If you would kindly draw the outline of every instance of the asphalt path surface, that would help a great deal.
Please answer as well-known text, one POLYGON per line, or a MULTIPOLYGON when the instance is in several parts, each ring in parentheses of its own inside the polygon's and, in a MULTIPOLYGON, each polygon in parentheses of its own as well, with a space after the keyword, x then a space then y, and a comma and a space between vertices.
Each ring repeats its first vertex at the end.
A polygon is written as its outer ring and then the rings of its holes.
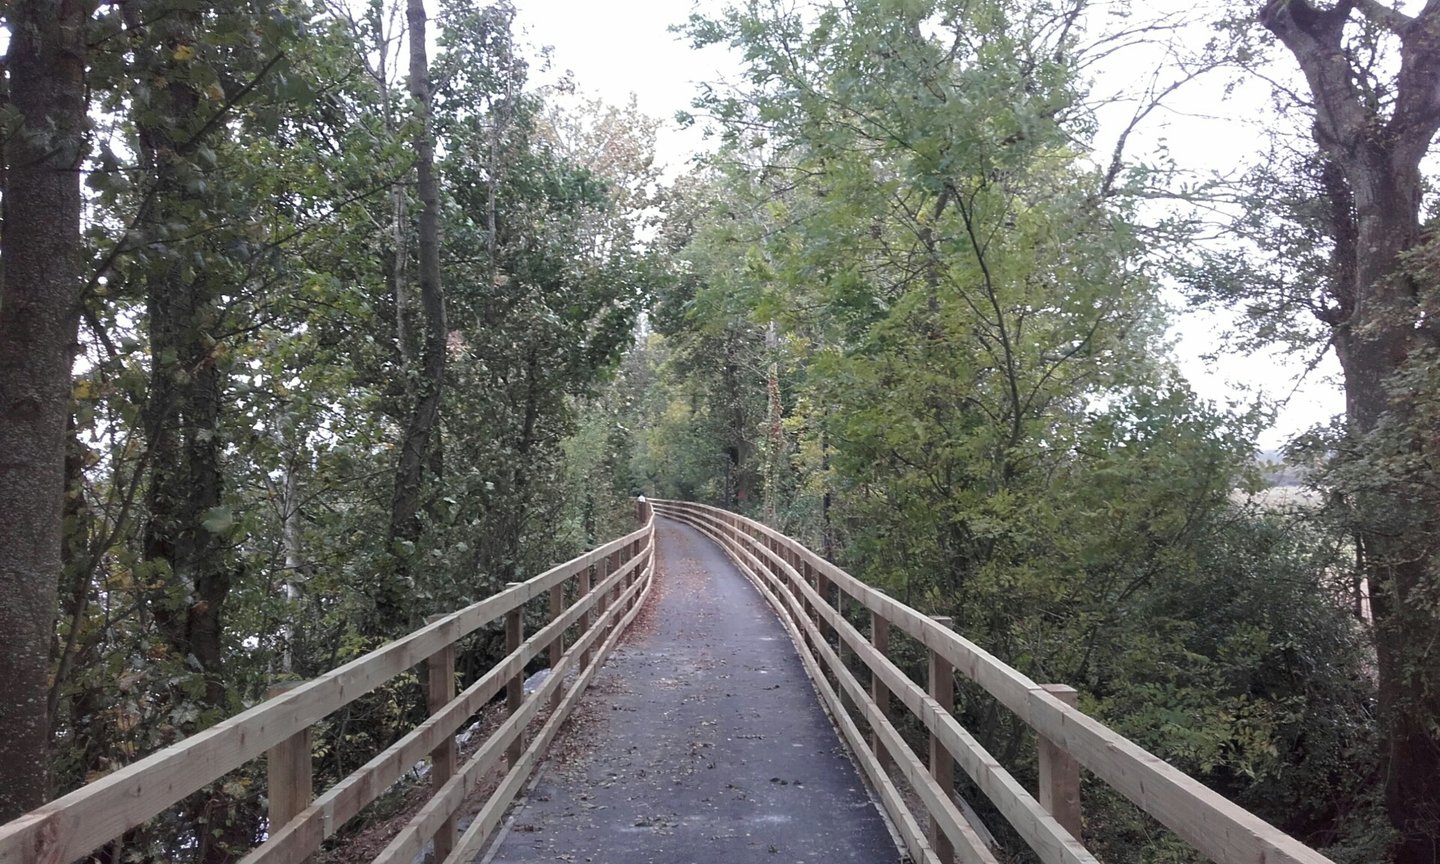
POLYGON ((651 595, 628 635, 604 666, 544 764, 536 786, 510 818, 498 844, 479 860, 496 864, 571 862, 598 864, 784 864, 806 862, 898 862, 901 857, 855 766, 822 708, 790 640, 770 608, 718 547, 693 527, 657 519, 659 566, 651 595))

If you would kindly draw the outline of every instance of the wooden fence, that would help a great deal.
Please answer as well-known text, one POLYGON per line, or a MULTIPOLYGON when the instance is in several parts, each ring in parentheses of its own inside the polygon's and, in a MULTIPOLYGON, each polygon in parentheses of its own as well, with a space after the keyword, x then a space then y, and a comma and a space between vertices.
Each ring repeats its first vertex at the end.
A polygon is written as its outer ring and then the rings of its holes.
POLYGON ((433 619, 427 626, 311 681, 297 685, 240 714, 53 801, 0 828, 0 864, 62 864, 84 857, 255 758, 268 760, 268 838, 243 859, 243 864, 289 864, 306 860, 329 837, 427 756, 431 760, 431 797, 374 861, 378 864, 407 864, 433 839, 438 862, 460 862, 474 856, 501 819, 598 668, 638 612, 650 588, 654 564, 654 521, 648 504, 640 502, 640 529, 464 609, 433 619), (317 798, 312 795, 310 727, 338 709, 421 663, 424 667, 429 718, 317 798), (504 618, 508 655, 462 692, 455 694, 455 643, 483 626, 504 618), (508 718, 460 766, 455 747, 456 730, 503 690, 507 695, 508 718), (507 772, 465 831, 457 836, 456 814, 464 798, 503 761, 507 772), (550 622, 526 639, 523 614, 528 602, 547 595, 550 622), (525 666, 542 653, 547 653, 551 672, 530 696, 523 695, 525 666), (554 708, 527 745, 526 733, 544 707, 554 708), (565 633, 574 625, 580 635, 566 646, 565 633))
POLYGON ((1081 843, 1080 769, 1082 765, 1217 864, 1332 864, 1329 860, 1078 710, 1071 687, 1037 684, 956 633, 945 619, 931 618, 871 588, 788 537, 760 523, 713 507, 676 501, 652 501, 656 514, 691 524, 718 542, 754 583, 786 625, 816 687, 915 862, 995 862, 993 852, 954 794, 954 767, 957 762, 1041 861, 1051 864, 1087 864, 1096 860, 1081 843), (953 716, 953 691, 956 671, 981 687, 1039 734, 1039 795, 1033 797, 953 716), (897 628, 924 646, 928 655, 928 686, 922 688, 886 657, 892 628, 897 628), (891 720, 897 702, 924 726, 928 739, 926 759, 912 750, 891 720), (924 831, 886 769, 891 764, 921 802, 930 830, 924 831), (850 624, 841 609, 849 602, 869 611, 869 636, 850 624), (863 664, 870 680, 863 685, 839 655, 842 646, 863 664), (857 719, 871 730, 867 741, 857 719))

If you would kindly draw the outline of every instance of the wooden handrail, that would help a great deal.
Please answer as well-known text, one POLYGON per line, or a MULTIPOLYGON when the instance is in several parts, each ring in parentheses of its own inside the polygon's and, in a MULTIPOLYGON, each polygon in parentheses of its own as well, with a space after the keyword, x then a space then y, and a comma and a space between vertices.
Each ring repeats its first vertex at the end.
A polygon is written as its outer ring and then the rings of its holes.
POLYGON ((757 586, 787 626, 816 685, 848 740, 854 724, 822 672, 820 660, 872 730, 875 744, 855 736, 850 745, 915 860, 946 864, 944 847, 937 849, 912 827, 918 822, 889 785, 879 751, 890 757, 915 790, 940 837, 964 852, 966 860, 990 860, 988 850, 957 820, 950 789, 939 789, 890 721, 888 704, 878 704, 872 694, 892 695, 917 718, 948 757, 958 762, 1042 861, 1084 864, 1095 860, 1072 833, 1078 814, 1072 761, 1082 765, 1217 864, 1334 864, 1326 857, 1230 801, 1073 706, 1064 690, 1036 683, 943 624, 869 586, 775 529, 725 510, 688 502, 653 500, 657 514, 690 524, 716 540, 757 586), (893 627, 923 644, 940 667, 949 666, 980 686, 1034 730, 1049 749, 1046 775, 1056 786, 1043 793, 1044 805, 1027 791, 953 718, 953 705, 942 705, 886 658, 884 648, 893 627), (861 634, 829 599, 830 586, 869 610, 875 632, 861 634), (863 662, 871 676, 870 688, 861 685, 830 644, 830 634, 863 662))
MULTIPOLYGON (((536 741, 552 737, 599 665, 633 619, 650 588, 654 565, 654 513, 643 498, 638 507, 641 528, 487 598, 437 619, 410 634, 219 723, 0 826, 0 864, 65 864, 88 854, 248 762, 297 739, 316 722, 409 669, 437 657, 476 630, 523 608, 532 599, 547 595, 553 619, 514 649, 476 682, 432 711, 424 722, 309 804, 284 825, 270 825, 268 840, 245 857, 245 862, 301 862, 420 760, 441 749, 467 719, 513 682, 523 679, 526 663, 560 643, 568 627, 580 623, 583 633, 559 655, 559 663, 538 691, 511 708, 511 716, 458 772, 440 782, 423 814, 448 810, 426 826, 422 844, 449 823, 466 792, 510 745, 521 742, 528 723, 562 691, 566 673, 576 666, 582 653, 594 657, 561 698, 536 741), (553 591, 580 575, 581 588, 575 600, 558 614, 553 591), (610 570, 590 588, 591 568, 608 561, 610 570), (442 797, 445 806, 429 807, 442 797)), ((486 806, 509 794, 498 810, 501 814, 535 763, 517 752, 505 781, 486 806)), ((459 859, 463 845, 446 859, 459 859)))

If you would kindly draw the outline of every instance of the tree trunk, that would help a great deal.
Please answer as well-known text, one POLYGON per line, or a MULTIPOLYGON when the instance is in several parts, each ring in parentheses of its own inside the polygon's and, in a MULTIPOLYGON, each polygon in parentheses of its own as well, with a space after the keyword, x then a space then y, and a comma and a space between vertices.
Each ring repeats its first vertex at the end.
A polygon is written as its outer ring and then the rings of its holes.
POLYGON ((300 453, 291 454, 285 469, 281 498, 282 540, 285 574, 283 590, 287 605, 286 619, 282 631, 283 645, 280 669, 287 675, 293 671, 293 650, 296 634, 294 610, 300 595, 299 584, 302 578, 301 570, 303 563, 302 553, 299 479, 300 469, 300 453))
MULTIPOLYGON (((389 270, 391 275, 396 325, 396 341, 401 368, 407 377, 407 395, 409 377, 415 358, 413 339, 412 306, 408 269, 409 253, 408 242, 408 198, 404 182, 397 182, 392 185, 390 192, 391 213, 389 270)), ((382 34, 377 40, 379 53, 377 87, 380 95, 382 119, 386 135, 395 133, 397 125, 388 75, 389 40, 382 34)))
POLYGON ((725 361, 721 372, 722 390, 726 399, 724 415, 727 426, 725 433, 728 440, 724 498, 723 506, 728 509, 736 509, 749 504, 752 498, 750 483, 750 430, 746 404, 747 394, 742 375, 742 334, 732 327, 727 333, 725 339, 725 361))
MULTIPOLYGON (((1384 744, 1385 799, 1391 823, 1401 834, 1399 861, 1403 864, 1435 864, 1440 833, 1440 737, 1432 727, 1440 718, 1440 654, 1434 643, 1440 628, 1440 586, 1435 575, 1440 564, 1440 503, 1413 494, 1421 478, 1401 476, 1354 491, 1361 569, 1370 587, 1378 666, 1379 716, 1384 744)), ((1404 196, 1379 201, 1373 212, 1360 211, 1356 285, 1365 287, 1364 302, 1337 335, 1336 344, 1344 375, 1348 425, 1353 435, 1365 442, 1361 460, 1373 460, 1381 472, 1385 461, 1421 458, 1427 433, 1411 434, 1417 423, 1408 394, 1394 392, 1396 376, 1405 371, 1411 350, 1417 348, 1413 304, 1398 262, 1399 253, 1419 242, 1420 228, 1417 214, 1404 196), (1396 446, 1396 433, 1410 440, 1396 446)))
MULTIPOLYGON (((431 99, 426 42, 426 16, 423 0, 407 0, 410 54, 410 88, 420 114, 415 136, 417 191, 421 206, 418 236, 420 302, 424 321, 421 379, 416 383, 414 404, 407 420, 396 474, 389 530, 392 547, 398 541, 416 542, 422 533, 419 518, 422 467, 426 465, 438 419, 445 372, 447 327, 439 264, 439 206, 438 187, 434 172, 434 150, 430 114, 431 99)), ((397 567, 389 584, 383 586, 377 601, 377 613, 382 629, 403 624, 401 607, 410 568, 402 556, 397 556, 397 567)))
POLYGON ((821 446, 821 469, 823 488, 821 503, 822 525, 822 556, 828 561, 835 563, 835 535, 832 522, 833 492, 831 487, 830 456, 829 428, 832 409, 827 403, 822 422, 820 446, 821 446))
POLYGON ((1329 295, 1334 306, 1324 311, 1344 374, 1347 424, 1355 463, 1347 492, 1357 513, 1358 563, 1370 587, 1378 665, 1379 707, 1387 813, 1400 838, 1395 851, 1398 864, 1436 864, 1440 821, 1440 653, 1434 640, 1440 631, 1440 499, 1435 494, 1434 432, 1416 410, 1437 394, 1415 392, 1417 364, 1434 364, 1440 355, 1435 326, 1425 317, 1437 300, 1436 285, 1419 285, 1405 267, 1404 254, 1420 246, 1421 163, 1440 124, 1440 4, 1431 0, 1413 17, 1380 4, 1340 3, 1325 9, 1305 0, 1271 0, 1262 8, 1260 20, 1294 55, 1312 91, 1315 141, 1330 163, 1321 181, 1329 201, 1334 271, 1329 295), (1357 10, 1400 43, 1400 64, 1393 83, 1394 105, 1387 117, 1360 90, 1345 47, 1345 32, 1357 10))
POLYGON ((784 442, 783 431, 783 404, 781 398, 778 361, 779 345, 778 328, 772 320, 767 328, 766 341, 767 352, 771 355, 767 373, 768 410, 765 521, 773 527, 778 527, 778 502, 784 442))
POLYGON ((47 795, 48 663, 62 562, 62 514, 70 377, 81 301, 80 164, 86 115, 84 26, 87 5, 76 0, 26 0, 9 5, 9 103, 24 121, 23 133, 6 136, 3 230, 0 236, 0 416, 0 595, 0 679, 7 693, 0 707, 0 823, 43 803, 47 795))
MULTIPOLYGON (((147 110, 137 122, 141 163, 155 189, 137 222, 148 238, 175 244, 171 256, 153 263, 144 277, 152 367, 144 415, 149 461, 143 546, 144 560, 166 564, 171 577, 148 597, 151 612, 177 658, 195 657, 205 677, 204 701, 207 708, 224 709, 226 697, 221 632, 222 608, 233 580, 223 540, 208 521, 222 501, 220 418, 224 379, 214 360, 215 335, 221 322, 214 280, 205 270, 192 266, 193 245, 170 240, 171 225, 187 223, 188 213, 205 203, 202 194, 180 177, 180 148, 190 143, 184 136, 197 126, 200 96, 180 75, 170 74, 163 111, 147 110), (149 119, 165 114, 165 123, 149 119)), ((197 15, 173 11, 147 26, 141 7, 127 7, 127 23, 136 33, 151 25, 157 29, 145 42, 156 50, 159 66, 149 72, 165 76, 178 47, 194 43, 201 29, 197 15)))
MULTIPOLYGON (((181 47, 194 46, 204 37, 201 12, 176 9, 169 3, 131 1, 124 10, 126 25, 142 47, 141 74, 168 81, 135 116, 140 164, 153 189, 135 222, 141 233, 167 253, 151 260, 142 272, 151 363, 149 388, 143 414, 148 460, 142 545, 143 560, 155 567, 145 604, 175 661, 196 667, 203 678, 198 718, 179 727, 188 736, 230 713, 230 688, 225 669, 224 607, 238 575, 230 554, 224 495, 222 416, 227 378, 216 358, 224 325, 221 301, 223 275, 195 261, 210 242, 204 233, 190 238, 193 215, 213 205, 212 184, 194 182, 197 169, 184 155, 202 143, 195 135, 213 138, 223 126, 205 132, 201 95, 184 75, 181 47)), ((253 839, 255 824, 222 789, 214 788, 194 795, 184 805, 198 837, 195 860, 207 864, 224 864, 253 839)), ((179 705, 190 698, 177 686, 167 695, 179 705)))

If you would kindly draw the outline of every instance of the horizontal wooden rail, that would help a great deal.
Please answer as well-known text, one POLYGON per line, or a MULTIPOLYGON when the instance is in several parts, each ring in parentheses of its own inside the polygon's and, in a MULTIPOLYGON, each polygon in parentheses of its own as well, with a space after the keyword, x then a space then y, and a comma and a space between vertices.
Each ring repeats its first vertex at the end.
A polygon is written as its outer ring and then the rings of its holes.
MULTIPOLYGON (((461 801, 510 745, 521 742, 529 722, 563 690, 565 679, 585 655, 594 657, 561 698, 536 741, 551 738, 598 666, 632 620, 650 586, 654 565, 654 513, 643 498, 637 510, 641 528, 463 609, 435 619, 427 626, 49 803, 0 827, 0 864, 63 864, 83 857, 258 756, 286 754, 308 766, 309 753, 295 745, 316 722, 409 669, 439 657, 477 629, 523 611, 529 601, 546 595, 553 618, 461 693, 435 708, 424 722, 312 802, 292 802, 291 789, 282 792, 285 802, 286 823, 269 825, 268 839, 244 859, 245 864, 301 862, 426 755, 439 753, 467 720, 505 688, 523 679, 526 663, 561 643, 568 628, 578 623, 583 630, 574 645, 562 650, 543 686, 513 709, 509 718, 456 773, 437 772, 434 792, 421 815, 444 811, 440 818, 406 826, 406 838, 425 834, 421 845, 449 826, 461 801), (568 609, 553 591, 578 577, 580 588, 568 609)), ((272 777, 294 776, 293 765, 270 771, 272 777)), ((510 774, 527 763, 523 755, 510 766, 510 774)), ((450 847, 447 836, 436 847, 450 847)))
POLYGON ((717 541, 761 590, 791 632, 807 669, 915 860, 948 864, 951 847, 961 861, 993 861, 985 843, 956 807, 951 789, 936 781, 938 758, 956 761, 1043 862, 1086 864, 1095 860, 1079 841, 1078 766, 1084 766, 1211 860, 1223 864, 1332 864, 1330 860, 1200 783, 1074 707, 1068 688, 1037 684, 943 624, 869 586, 772 528, 718 508, 678 501, 652 501, 656 514, 691 524, 717 541), (908 634, 930 652, 932 669, 952 669, 980 686, 1032 728, 1041 738, 1042 778, 1051 786, 1033 797, 953 717, 953 704, 941 704, 931 693, 946 690, 919 686, 884 655, 892 628, 908 634), (889 718, 892 695, 927 729, 935 755, 928 774, 889 718), (919 797, 940 842, 927 842, 882 767, 891 760, 919 797), (864 636, 840 612, 841 598, 849 598, 869 611, 874 632, 864 636), (853 721, 825 674, 833 679, 872 731, 873 745, 861 739, 853 721), (863 686, 840 659, 840 645, 861 661, 871 676, 869 688, 863 686), (831 602, 832 586, 840 592, 831 602))

